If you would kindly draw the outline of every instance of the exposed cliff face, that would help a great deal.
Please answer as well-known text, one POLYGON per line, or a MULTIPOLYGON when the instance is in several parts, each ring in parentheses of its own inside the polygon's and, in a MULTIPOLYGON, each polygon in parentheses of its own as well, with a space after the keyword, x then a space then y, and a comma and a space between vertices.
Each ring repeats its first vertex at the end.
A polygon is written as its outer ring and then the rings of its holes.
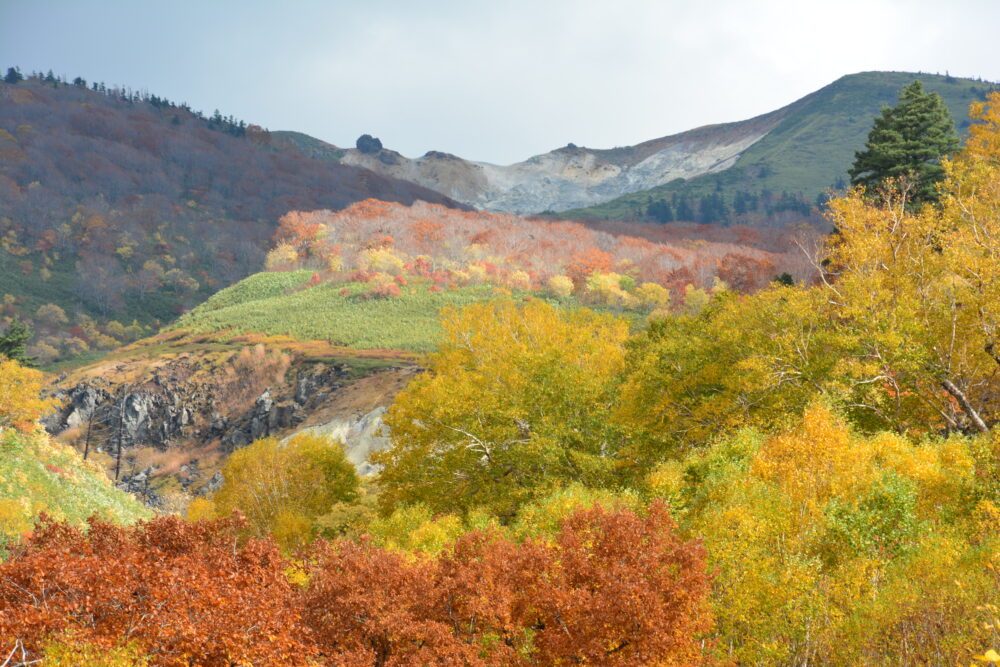
POLYGON ((391 442, 383 426, 382 419, 391 401, 406 385, 419 370, 416 366, 377 374, 360 380, 337 393, 336 400, 329 401, 311 414, 295 431, 309 431, 325 435, 344 443, 347 457, 355 466, 360 474, 367 475, 376 471, 367 459, 369 454, 387 448, 391 442))
POLYGON ((342 163, 366 168, 380 174, 417 183, 463 203, 482 209, 521 214, 529 214, 587 206, 611 200, 623 194, 645 190, 681 178, 685 179, 730 168, 745 150, 763 137, 782 120, 785 109, 742 122, 709 126, 627 147, 604 150, 578 147, 571 145, 507 166, 471 161, 446 153, 433 151, 413 160, 388 149, 364 151, 338 148, 314 139, 307 143, 295 133, 274 133, 279 136, 288 135, 287 142, 314 156, 324 156, 342 163))
POLYGON ((366 460, 368 452, 388 444, 380 431, 382 413, 416 369, 412 368, 388 368, 367 375, 341 360, 313 361, 294 359, 277 374, 235 381, 226 368, 238 355, 208 351, 181 355, 166 355, 153 361, 139 357, 80 371, 52 387, 62 406, 43 421, 50 433, 107 462, 110 470, 121 442, 123 460, 118 486, 140 495, 149 505, 163 506, 165 487, 178 487, 184 493, 196 495, 213 492, 222 482, 219 471, 229 453, 269 435, 284 438, 306 427, 343 441, 349 458, 363 475, 372 471, 366 460), (240 390, 251 400, 234 401, 232 396, 240 390))

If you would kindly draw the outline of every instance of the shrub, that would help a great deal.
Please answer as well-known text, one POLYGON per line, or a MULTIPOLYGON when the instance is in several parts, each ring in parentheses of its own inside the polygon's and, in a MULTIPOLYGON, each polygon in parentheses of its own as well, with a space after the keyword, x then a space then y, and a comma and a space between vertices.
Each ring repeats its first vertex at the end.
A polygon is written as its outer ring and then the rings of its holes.
POLYGON ((551 292, 558 298, 567 298, 572 294, 574 287, 573 282, 569 277, 562 275, 556 275, 548 279, 548 286, 551 292))

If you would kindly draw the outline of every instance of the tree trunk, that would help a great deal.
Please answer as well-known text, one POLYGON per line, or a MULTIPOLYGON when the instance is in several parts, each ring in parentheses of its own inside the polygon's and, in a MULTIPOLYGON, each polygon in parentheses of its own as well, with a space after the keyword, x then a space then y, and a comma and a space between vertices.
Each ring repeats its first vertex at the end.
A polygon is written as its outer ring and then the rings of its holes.
POLYGON ((947 379, 942 379, 940 382, 942 387, 952 396, 957 400, 959 404, 972 421, 978 431, 982 433, 988 433, 990 429, 983 420, 965 395, 954 383, 947 379))

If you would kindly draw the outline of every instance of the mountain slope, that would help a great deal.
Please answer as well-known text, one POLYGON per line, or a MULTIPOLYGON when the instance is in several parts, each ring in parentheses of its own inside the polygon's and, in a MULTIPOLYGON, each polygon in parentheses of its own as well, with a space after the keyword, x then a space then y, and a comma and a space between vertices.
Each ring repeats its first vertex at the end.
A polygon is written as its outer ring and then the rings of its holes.
POLYGON ((365 168, 392 177, 411 181, 436 190, 456 200, 484 210, 529 214, 603 202, 622 193, 651 188, 678 178, 688 178, 728 168, 750 146, 760 139, 782 119, 783 109, 747 121, 702 127, 676 135, 652 140, 635 146, 609 149, 589 149, 571 145, 507 166, 469 161, 448 153, 432 151, 419 158, 409 159, 387 148, 372 152, 340 148, 298 133, 274 132, 276 139, 309 155, 365 168))
POLYGON ((340 148, 299 133, 275 132, 276 140, 315 157, 360 166, 382 174, 414 182, 480 209, 525 214, 562 211, 564 217, 708 221, 780 222, 784 216, 807 216, 816 197, 843 178, 856 150, 862 147, 873 118, 883 105, 895 103, 899 89, 916 78, 943 97, 960 127, 972 102, 983 98, 995 85, 968 79, 894 72, 868 72, 847 76, 778 110, 744 121, 706 126, 632 146, 609 149, 590 149, 571 145, 506 166, 468 160, 435 150, 413 160, 388 149, 340 148), (754 199, 736 205, 735 192, 753 193, 754 199), (692 198, 679 212, 674 192, 692 198), (648 213, 649 204, 665 199, 668 206, 648 213), (719 191, 710 209, 699 198, 719 191))
POLYGON ((407 203, 423 200, 450 206, 460 205, 431 190, 352 166, 333 164, 272 143, 268 132, 218 117, 206 118, 184 106, 128 92, 30 78, 17 84, 0 83, 0 299, 0 327, 13 314, 35 320, 36 328, 46 326, 45 318, 36 317, 39 307, 51 303, 65 312, 48 318, 51 328, 38 348, 44 358, 101 346, 114 330, 96 332, 93 324, 79 317, 151 324, 169 319, 223 287, 259 269, 279 217, 290 210, 337 209, 370 197, 407 203))
POLYGON ((569 216, 627 219, 646 217, 649 205, 659 200, 672 201, 675 193, 693 198, 721 191, 731 211, 736 192, 752 193, 758 197, 765 191, 800 195, 799 201, 809 204, 828 189, 844 185, 856 151, 863 147, 874 118, 883 106, 896 104, 899 89, 918 78, 928 90, 941 94, 962 134, 968 126, 968 108, 971 103, 982 99, 997 86, 989 83, 943 76, 894 72, 865 72, 844 77, 783 109, 782 119, 767 135, 744 151, 728 170, 631 194, 588 209, 564 211, 564 215, 569 216))
POLYGON ((151 516, 151 512, 132 496, 114 487, 100 466, 92 460, 86 462, 75 449, 55 442, 42 433, 26 435, 9 430, 0 437, 0 455, 4 463, 0 466, 0 556, 6 543, 29 529, 42 511, 55 519, 81 523, 94 513, 114 521, 127 523, 151 516))

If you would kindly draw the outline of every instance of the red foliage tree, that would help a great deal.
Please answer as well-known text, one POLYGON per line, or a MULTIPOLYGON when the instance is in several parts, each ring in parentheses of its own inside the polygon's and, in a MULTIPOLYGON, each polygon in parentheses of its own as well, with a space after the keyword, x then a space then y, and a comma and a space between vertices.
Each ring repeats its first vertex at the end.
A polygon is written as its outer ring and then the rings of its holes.
POLYGON ((385 667, 410 665, 697 664, 703 662, 701 637, 711 629, 704 551, 698 542, 681 542, 664 504, 656 503, 645 516, 597 507, 573 513, 552 540, 514 541, 495 531, 474 531, 463 536, 440 557, 411 556, 376 548, 370 540, 317 543, 305 557, 310 581, 303 590, 291 584, 286 573, 290 565, 270 540, 239 541, 240 519, 188 523, 172 516, 126 528, 92 519, 88 531, 44 519, 32 537, 0 565, 0 651, 17 641, 36 658, 49 640, 73 632, 73 640, 108 647, 130 640, 157 665, 318 664, 385 667))
POLYGON ((614 267, 614 258, 611 254, 594 248, 574 254, 566 266, 566 273, 577 286, 585 282, 587 278, 594 273, 606 273, 612 271, 614 267))
POLYGON ((742 293, 750 293, 766 286, 775 277, 775 265, 769 259, 756 257, 740 253, 728 253, 718 261, 717 270, 717 275, 733 289, 742 293))
POLYGON ((707 599, 709 585, 700 544, 680 541, 664 504, 655 504, 645 518, 628 511, 582 510, 568 518, 552 544, 530 539, 520 544, 488 531, 473 531, 459 539, 452 550, 436 560, 413 561, 372 547, 344 542, 321 548, 312 585, 305 598, 303 618, 324 653, 364 656, 357 664, 392 665, 431 664, 504 665, 535 664, 598 664, 605 665, 698 664, 703 659, 699 639, 712 625, 707 599))
POLYGON ((131 639, 159 665, 303 664, 308 647, 295 619, 295 590, 283 572, 287 564, 272 541, 237 542, 238 519, 210 523, 188 523, 176 517, 166 517, 130 528, 91 519, 88 531, 43 519, 29 540, 0 566, 0 637, 5 641, 19 640, 36 655, 48 638, 73 628, 78 639, 109 647, 131 639))

